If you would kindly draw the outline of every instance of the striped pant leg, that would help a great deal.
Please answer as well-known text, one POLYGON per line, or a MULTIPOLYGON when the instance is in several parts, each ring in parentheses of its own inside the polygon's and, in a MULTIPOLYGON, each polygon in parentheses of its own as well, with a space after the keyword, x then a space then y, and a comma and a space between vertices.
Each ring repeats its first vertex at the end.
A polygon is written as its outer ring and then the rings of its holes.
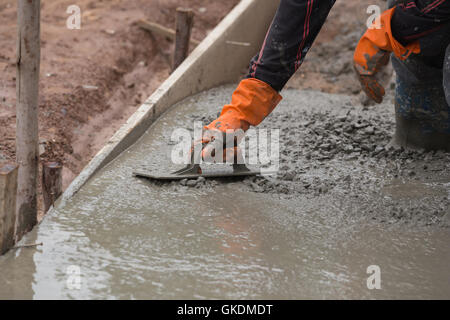
POLYGON ((267 34, 260 52, 251 60, 250 66, 247 78, 255 78, 261 80, 270 85, 279 92, 285 85, 302 63, 307 53, 325 22, 328 15, 336 0, 281 0, 280 4, 267 34))

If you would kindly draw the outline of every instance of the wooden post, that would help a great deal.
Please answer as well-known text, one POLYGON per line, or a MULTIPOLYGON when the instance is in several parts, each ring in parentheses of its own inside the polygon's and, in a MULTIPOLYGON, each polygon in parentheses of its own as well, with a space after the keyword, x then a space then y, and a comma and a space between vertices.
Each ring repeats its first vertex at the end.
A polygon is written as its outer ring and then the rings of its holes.
MULTIPOLYGON (((143 29, 158 35, 163 36, 173 41, 176 37, 176 31, 172 29, 168 28, 165 27, 157 23, 152 22, 144 20, 143 21, 142 19, 137 21, 137 25, 143 29)), ((190 41, 190 45, 194 47, 198 46, 200 43, 200 41, 191 38, 190 41)))
POLYGON ((18 165, 6 164, 0 168, 0 255, 2 255, 14 246, 15 242, 14 235, 15 237, 16 209, 17 179, 18 173, 18 165))
POLYGON ((44 213, 46 213, 53 204, 62 193, 62 166, 57 162, 49 162, 43 164, 42 184, 44 203, 44 213))
POLYGON ((16 132, 16 157, 19 165, 18 182, 16 236, 20 239, 24 233, 30 231, 37 222, 37 187, 39 154, 38 149, 38 97, 40 62, 40 0, 18 0, 17 5, 18 20, 17 67, 16 85, 17 95, 16 119, 17 123, 16 132))
POLYGON ((175 47, 173 63, 173 71, 185 60, 189 53, 189 48, 190 40, 194 19, 194 12, 190 9, 177 8, 176 13, 176 26, 175 47))

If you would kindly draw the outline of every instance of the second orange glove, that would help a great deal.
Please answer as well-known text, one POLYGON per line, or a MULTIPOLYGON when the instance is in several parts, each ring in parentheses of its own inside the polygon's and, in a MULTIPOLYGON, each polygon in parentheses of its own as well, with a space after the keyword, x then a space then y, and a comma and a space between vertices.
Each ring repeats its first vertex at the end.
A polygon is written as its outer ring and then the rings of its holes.
POLYGON ((405 46, 399 43, 392 35, 391 22, 395 9, 395 7, 384 12, 379 19, 381 23, 380 28, 375 27, 367 30, 357 45, 354 55, 354 67, 364 91, 371 99, 378 103, 382 102, 385 91, 381 84, 376 80, 375 76, 389 61, 391 51, 401 60, 406 60, 412 53, 416 54, 420 53, 420 46, 418 40, 405 46))

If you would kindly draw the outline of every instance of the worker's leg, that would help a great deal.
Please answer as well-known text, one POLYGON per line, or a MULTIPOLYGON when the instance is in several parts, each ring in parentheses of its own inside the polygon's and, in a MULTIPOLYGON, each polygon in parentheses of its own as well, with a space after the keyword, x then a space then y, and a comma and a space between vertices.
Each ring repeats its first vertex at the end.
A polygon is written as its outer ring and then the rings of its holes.
POLYGON ((307 53, 325 21, 329 13, 336 0, 281 0, 280 4, 260 52, 252 60, 247 78, 255 78, 263 81, 271 85, 275 90, 280 91, 302 63, 307 53))
POLYGON ((446 100, 444 91, 446 74, 445 60, 450 59, 448 48, 446 57, 446 49, 450 42, 450 0, 437 1, 433 0, 414 0, 406 1, 398 0, 389 2, 389 5, 396 4, 397 8, 392 19, 392 28, 394 37, 403 44, 418 40, 421 48, 421 54, 410 56, 405 62, 393 57, 392 62, 397 75, 397 82, 395 102, 396 126, 395 142, 405 147, 416 147, 428 149, 445 149, 450 151, 450 103, 446 100))
POLYGON ((429 150, 443 149, 450 151, 450 106, 445 97, 443 82, 443 69, 433 67, 425 64, 421 58, 417 56, 411 56, 407 61, 401 61, 395 57, 392 58, 393 65, 397 75, 397 82, 395 98, 396 130, 394 141, 403 147, 422 148, 429 150))

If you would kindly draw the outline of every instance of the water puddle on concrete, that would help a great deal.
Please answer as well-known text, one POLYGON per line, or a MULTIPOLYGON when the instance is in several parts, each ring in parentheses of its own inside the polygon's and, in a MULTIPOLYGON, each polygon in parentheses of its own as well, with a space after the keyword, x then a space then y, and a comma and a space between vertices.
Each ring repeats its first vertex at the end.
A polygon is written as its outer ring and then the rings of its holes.
MULTIPOLYGON (((191 188, 176 183, 158 184, 132 177, 133 169, 143 166, 172 170, 178 167, 170 163, 171 146, 167 143, 175 126, 192 128, 192 114, 214 114, 229 98, 232 87, 227 86, 188 99, 170 111, 148 131, 142 139, 96 176, 74 197, 49 216, 26 238, 26 242, 44 242, 42 247, 12 251, 0 258, 0 298, 125 299, 217 299, 384 298, 450 298, 450 231, 442 226, 420 226, 399 223, 389 224, 368 218, 364 211, 364 198, 350 203, 332 192, 315 197, 304 195, 285 197, 275 193, 255 193, 246 184, 237 180, 191 188), (367 267, 378 265, 381 271, 381 290, 369 290, 367 286, 367 267)), ((336 105, 335 99, 323 94, 300 96, 294 92, 287 92, 281 111, 316 95, 319 100, 312 103, 336 105)), ((390 192, 387 186, 380 194, 390 192)))

